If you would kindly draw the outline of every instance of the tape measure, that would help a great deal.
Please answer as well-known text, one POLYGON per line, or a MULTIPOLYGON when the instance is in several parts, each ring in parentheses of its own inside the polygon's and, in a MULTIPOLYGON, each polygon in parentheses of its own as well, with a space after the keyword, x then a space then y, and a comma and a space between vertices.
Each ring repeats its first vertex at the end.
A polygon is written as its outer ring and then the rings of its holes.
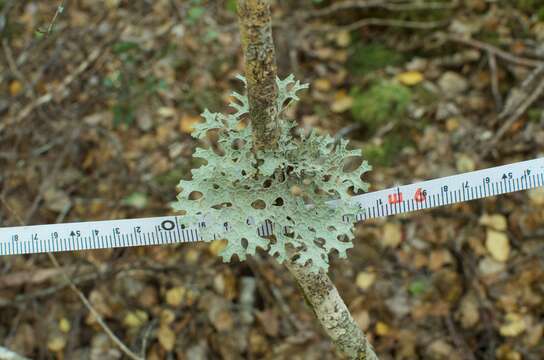
MULTIPOLYGON (((81 222, 0 228, 0 255, 11 255, 124 247, 203 241, 198 229, 207 225, 204 219, 193 227, 183 227, 182 216, 164 216, 160 217, 99 221, 81 222)), ((356 196, 351 199, 357 202, 361 211, 356 217, 357 221, 443 206, 513 192, 520 191, 544 186, 544 157, 536 159, 489 168, 386 189, 356 196)), ((272 225, 268 223, 258 228, 258 234, 264 236, 273 234, 272 225)))

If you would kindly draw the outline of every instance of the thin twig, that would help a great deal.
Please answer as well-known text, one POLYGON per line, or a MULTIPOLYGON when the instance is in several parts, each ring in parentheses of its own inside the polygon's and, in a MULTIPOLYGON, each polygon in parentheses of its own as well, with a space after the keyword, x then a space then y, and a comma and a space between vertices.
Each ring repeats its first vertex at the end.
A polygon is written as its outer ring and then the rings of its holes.
POLYGON ((2 39, 2 45, 5 57, 9 68, 12 74, 25 86, 25 90, 29 92, 32 95, 34 95, 33 89, 29 82, 26 78, 19 70, 15 61, 10 47, 7 38, 2 39))
POLYGON ((415 3, 408 3, 404 4, 384 2, 383 0, 365 1, 356 0, 352 1, 345 1, 334 4, 325 8, 307 12, 302 16, 304 19, 316 17, 328 16, 340 11, 358 9, 368 9, 373 8, 382 9, 390 11, 403 11, 426 10, 441 10, 453 8, 457 6, 457 1, 452 1, 452 3, 434 2, 423 3, 419 2, 415 3))
POLYGON ((49 25, 45 34, 46 37, 50 35, 56 23, 56 21, 58 17, 61 13, 63 13, 65 6, 65 0, 62 0, 59 5, 58 5, 54 15, 49 25))
MULTIPOLYGON (((69 284, 69 286, 78 296, 82 302, 94 317, 103 330, 110 338, 121 350, 126 355, 130 358, 134 360, 143 360, 143 358, 137 355, 128 348, 113 332, 105 322, 101 316, 92 305, 86 297, 73 282, 65 273, 61 271, 61 275, 65 281, 69 284)), ((47 253, 48 257, 55 267, 62 269, 62 268, 55 257, 52 253, 47 253)))
MULTIPOLYGON (((133 360, 144 360, 144 358, 140 357, 130 350, 113 332, 108 326, 100 315, 85 296, 79 289, 68 275, 64 271, 53 254, 48 252, 47 254, 50 260, 57 269, 59 269, 61 275, 67 284, 78 296, 84 305, 94 317, 103 330, 110 338, 121 350, 126 355, 133 360)), ((0 197, 0 200, 15 217, 22 227, 25 225, 21 217, 0 197)))
POLYGON ((445 36, 446 40, 459 43, 473 47, 478 49, 483 50, 507 61, 515 64, 530 67, 536 67, 540 66, 544 63, 541 61, 526 58, 522 58, 511 54, 501 49, 494 46, 478 40, 466 38, 456 35, 449 34, 445 36))
POLYGON ((544 81, 541 81, 537 87, 523 102, 516 110, 504 123, 498 131, 493 139, 489 144, 490 147, 496 144, 505 134, 510 128, 514 122, 518 120, 537 99, 541 97, 544 92, 544 81))
POLYGON ((499 90, 499 83, 497 67, 496 56, 492 53, 488 52, 489 65, 491 76, 491 87, 492 93, 494 98, 497 111, 502 110, 502 97, 499 90))
POLYGON ((450 22, 448 21, 430 21, 428 22, 412 21, 393 19, 373 18, 364 18, 348 25, 340 26, 325 26, 321 25, 317 26, 313 26, 314 30, 321 31, 353 31, 366 26, 379 26, 396 27, 420 30, 430 30, 445 26, 450 22))

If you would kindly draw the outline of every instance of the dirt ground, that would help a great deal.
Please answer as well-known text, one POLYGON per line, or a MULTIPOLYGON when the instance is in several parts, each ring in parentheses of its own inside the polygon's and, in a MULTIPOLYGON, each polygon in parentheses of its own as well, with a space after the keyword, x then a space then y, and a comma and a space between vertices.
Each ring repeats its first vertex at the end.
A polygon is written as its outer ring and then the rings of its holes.
MULTIPOLYGON (((138 1, 52 1, 0 0, 0 226, 172 215, 169 205, 176 197, 176 184, 199 164, 190 157, 198 143, 189 135, 202 110, 225 111, 231 90, 241 90, 235 75, 244 72, 234 1, 176 0, 138 1)), ((291 74, 311 85, 290 113, 303 128, 345 137, 362 150, 374 169, 366 178, 373 190, 534 158, 544 155, 544 3, 538 0, 382 1, 276 0, 273 5, 274 32, 280 76, 291 74)), ((46 254, 0 258, 0 345, 33 359, 127 359, 60 274, 68 275, 120 340, 134 352, 150 359, 332 359, 339 358, 286 269, 264 253, 243 262, 223 263, 218 256, 222 244, 215 242, 66 253, 55 254, 62 268, 55 268, 46 254)), ((532 190, 357 224, 355 245, 346 261, 332 257, 330 275, 357 321, 382 359, 543 359, 544 350, 544 189, 532 190)))

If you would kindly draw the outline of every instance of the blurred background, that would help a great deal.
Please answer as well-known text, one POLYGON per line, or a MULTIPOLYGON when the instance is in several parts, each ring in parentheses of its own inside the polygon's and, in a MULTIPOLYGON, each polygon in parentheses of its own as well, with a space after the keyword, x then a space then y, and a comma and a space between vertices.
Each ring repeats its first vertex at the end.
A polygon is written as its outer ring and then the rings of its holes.
MULTIPOLYGON (((46 1, 0 0, 0 222, 2 226, 166 215, 172 212, 167 204, 175 199, 177 182, 199 164, 190 158, 197 142, 189 135, 202 110, 225 111, 230 91, 241 88, 235 76, 244 71, 234 1, 176 0, 138 1, 108 0, 46 1)), ((280 77, 291 73, 311 87, 288 113, 304 128, 352 139, 375 169, 366 177, 373 190, 543 156, 544 134, 544 4, 541 0, 385 1, 279 0, 273 2, 274 33, 280 77)), ((544 352, 544 191, 540 189, 358 224, 355 243, 348 260, 333 259, 330 274, 351 311, 383 359, 541 359, 544 352)), ((217 256, 221 243, 102 250, 57 254, 62 270, 74 281, 117 336, 136 353, 144 352, 149 359, 331 359, 339 358, 285 268, 263 253, 243 263, 224 264, 217 256)), ((45 255, 2 257, 0 261, 0 344, 34 359, 120 359, 124 357, 45 255)))

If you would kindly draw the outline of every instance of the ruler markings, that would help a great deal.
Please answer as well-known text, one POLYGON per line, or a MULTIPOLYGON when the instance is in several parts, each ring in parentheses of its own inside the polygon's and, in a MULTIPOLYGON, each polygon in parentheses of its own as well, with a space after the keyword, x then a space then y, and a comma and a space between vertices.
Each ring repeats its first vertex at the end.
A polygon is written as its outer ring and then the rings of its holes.
MULTIPOLYGON (((0 228, 0 255, 24 254, 51 251, 72 251, 90 249, 162 244, 180 242, 191 242, 202 241, 201 228, 205 227, 208 220, 204 218, 194 227, 186 227, 182 224, 183 216, 164 216, 163 217, 99 221, 0 228)), ((544 158, 531 160, 405 185, 355 196, 351 199, 359 205, 361 212, 354 217, 358 221, 426 209, 508 193, 544 186, 544 158)), ((257 235, 264 236, 273 234, 275 225, 268 221, 257 227, 257 235)), ((251 217, 247 224, 253 224, 251 217)), ((230 229, 227 223, 224 229, 230 229)))

